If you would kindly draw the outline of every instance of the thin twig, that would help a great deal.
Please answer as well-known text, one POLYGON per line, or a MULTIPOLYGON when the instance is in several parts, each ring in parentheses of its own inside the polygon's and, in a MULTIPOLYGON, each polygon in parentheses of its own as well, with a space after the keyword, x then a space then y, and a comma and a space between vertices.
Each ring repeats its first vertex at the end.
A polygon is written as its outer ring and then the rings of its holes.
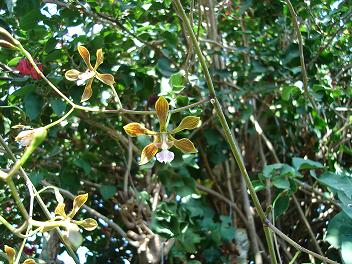
POLYGON ((266 220, 266 225, 274 232, 284 240, 290 244, 298 250, 308 254, 327 263, 336 264, 338 264, 338 262, 336 262, 318 254, 303 247, 294 241, 277 228, 267 219, 266 220))
POLYGON ((129 137, 128 142, 128 157, 126 169, 124 177, 124 191, 125 199, 128 200, 128 181, 131 169, 133 156, 132 149, 133 146, 131 137, 129 137))
POLYGON ((285 1, 288 6, 293 22, 296 34, 298 41, 300 57, 301 69, 303 81, 303 86, 305 94, 307 98, 310 102, 313 108, 317 111, 317 108, 315 103, 308 90, 308 79, 305 62, 304 56, 303 45, 302 36, 300 31, 300 27, 297 19, 297 15, 292 4, 290 0, 285 0, 285 1))
POLYGON ((310 236, 314 243, 316 248, 320 255, 324 256, 324 255, 319 245, 308 221, 295 195, 293 193, 292 197, 295 205, 300 215, 302 220, 308 231, 310 236))
POLYGON ((248 230, 252 248, 255 258, 255 263, 263 263, 263 261, 258 245, 256 238, 256 233, 257 233, 253 216, 249 199, 246 186, 244 181, 242 177, 240 179, 240 183, 243 202, 244 211, 245 211, 248 223, 249 229, 250 230, 248 230))

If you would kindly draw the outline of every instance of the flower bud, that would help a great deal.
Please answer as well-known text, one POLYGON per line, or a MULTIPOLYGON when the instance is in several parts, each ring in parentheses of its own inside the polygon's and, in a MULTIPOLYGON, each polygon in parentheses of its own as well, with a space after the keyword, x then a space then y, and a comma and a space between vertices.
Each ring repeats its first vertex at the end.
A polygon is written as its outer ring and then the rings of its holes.
POLYGON ((18 46, 20 45, 19 41, 18 41, 14 38, 12 36, 7 30, 1 27, 0 28, 0 39, 1 39, 13 45, 14 46, 18 46))
POLYGON ((47 129, 42 127, 34 129, 30 130, 21 131, 15 139, 17 141, 22 145, 24 146, 28 146, 31 144, 36 145, 33 147, 37 147, 46 137, 47 133, 47 129))
POLYGON ((8 42, 4 40, 1 40, 0 38, 0 46, 1 48, 12 49, 17 49, 15 46, 8 42))

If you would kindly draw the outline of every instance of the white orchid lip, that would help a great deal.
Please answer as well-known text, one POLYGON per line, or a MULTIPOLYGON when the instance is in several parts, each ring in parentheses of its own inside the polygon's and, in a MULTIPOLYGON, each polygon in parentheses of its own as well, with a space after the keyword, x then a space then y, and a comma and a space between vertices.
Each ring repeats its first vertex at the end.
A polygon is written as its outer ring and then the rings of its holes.
POLYGON ((165 149, 160 152, 156 154, 156 159, 161 163, 166 163, 171 162, 174 158, 174 153, 166 149, 165 149))
POLYGON ((94 77, 95 77, 96 73, 95 71, 87 70, 87 71, 79 75, 77 81, 77 85, 79 86, 84 85, 87 81, 88 80, 94 77))

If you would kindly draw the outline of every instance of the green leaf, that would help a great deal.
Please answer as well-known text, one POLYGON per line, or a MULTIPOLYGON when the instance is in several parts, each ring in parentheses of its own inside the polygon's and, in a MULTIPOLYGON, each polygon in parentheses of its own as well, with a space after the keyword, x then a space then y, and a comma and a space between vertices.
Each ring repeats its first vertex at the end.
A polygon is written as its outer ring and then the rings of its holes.
POLYGON ((321 163, 313 161, 308 159, 298 158, 293 158, 292 163, 294 167, 298 170, 305 169, 321 169, 325 167, 321 164, 321 163))
POLYGON ((224 241, 232 241, 234 238, 235 240, 235 230, 232 225, 232 221, 231 217, 222 215, 220 218, 221 222, 220 231, 221 236, 224 241))
POLYGON ((169 171, 165 170, 159 173, 160 180, 164 185, 168 191, 173 192, 183 197, 191 194, 195 192, 195 181, 192 177, 181 175, 181 173, 170 173, 169 171))
POLYGON ((10 67, 14 67, 17 66, 17 65, 19 62, 23 57, 16 57, 12 59, 6 64, 10 67))
POLYGON ((272 178, 272 183, 276 188, 283 189, 290 189, 290 183, 288 179, 284 176, 280 175, 281 176, 276 176, 272 178))
POLYGON ((219 134, 217 131, 218 130, 212 129, 209 129, 205 130, 205 137, 206 141, 209 146, 213 146, 218 144, 220 139, 219 134))
POLYGON ((341 212, 332 218, 328 226, 327 232, 324 240, 329 242, 335 248, 340 250, 341 256, 345 264, 352 264, 352 220, 345 213, 341 212))
POLYGON ((300 89, 296 86, 286 86, 284 87, 283 87, 281 96, 283 100, 288 101, 292 95, 300 93, 300 89))
POLYGON ((171 76, 169 80, 169 85, 171 86, 174 93, 180 93, 184 88, 185 79, 184 75, 180 72, 177 73, 172 75, 171 76))
POLYGON ((79 158, 80 159, 75 159, 73 162, 73 164, 80 168, 82 168, 84 170, 85 174, 89 174, 91 171, 91 167, 89 163, 83 159, 79 158))
POLYGON ((330 172, 324 172, 318 179, 317 177, 318 181, 334 190, 342 192, 344 192, 348 197, 352 197, 352 177, 349 176, 344 173, 338 174, 337 174, 330 172))
POLYGON ((273 203, 273 208, 275 219, 284 214, 288 208, 289 206, 289 198, 288 191, 286 190, 279 193, 279 194, 275 199, 273 203))
POLYGON ((272 178, 270 177, 274 176, 274 172, 277 172, 277 170, 281 169, 284 165, 285 164, 277 163, 276 164, 266 165, 263 170, 263 176, 267 178, 272 178))
POLYGON ((29 177, 34 186, 38 186, 40 184, 44 177, 44 173, 43 173, 39 171, 34 171, 30 173, 29 172, 29 177))
POLYGON ((160 58, 157 63, 157 69, 159 70, 161 74, 167 77, 168 77, 175 73, 175 69, 171 67, 170 62, 170 61, 165 58, 160 58))
POLYGON ((115 186, 111 185, 101 185, 100 189, 100 193, 101 193, 104 200, 107 200, 111 198, 116 194, 117 190, 117 188, 115 186))
POLYGON ((197 244, 201 243, 202 237, 191 229, 189 228, 187 228, 186 232, 180 236, 180 241, 182 245, 182 246, 187 253, 195 253, 197 249, 197 244))
POLYGON ((258 180, 254 180, 253 179, 252 184, 254 188, 255 192, 258 192, 265 189, 266 187, 264 183, 262 181, 258 180))
POLYGON ((21 29, 25 30, 29 30, 35 28, 33 27, 37 26, 37 22, 39 21, 42 16, 39 10, 40 9, 35 9, 33 10, 21 17, 19 17, 19 18, 21 29))
POLYGON ((17 97, 23 97, 27 95, 29 93, 34 93, 35 89, 36 91, 36 86, 34 84, 30 84, 21 87, 12 93, 9 97, 10 100, 13 101, 17 99, 17 97))
POLYGON ((24 99, 24 103, 25 111, 30 120, 33 120, 38 118, 42 109, 43 104, 43 100, 41 96, 37 94, 33 93, 28 93, 24 99))
POLYGON ((50 101, 51 106, 54 112, 57 116, 63 116, 65 113, 66 108, 66 104, 63 100, 55 98, 52 98, 50 101))
POLYGON ((343 192, 338 192, 338 197, 341 203, 340 204, 341 209, 352 219, 352 199, 349 197, 343 192))
POLYGON ((168 203, 164 202, 161 202, 153 213, 152 218, 151 227, 155 232, 164 236, 168 238, 174 237, 179 235, 181 231, 180 226, 180 220, 176 214, 175 209, 176 204, 172 202, 168 203))

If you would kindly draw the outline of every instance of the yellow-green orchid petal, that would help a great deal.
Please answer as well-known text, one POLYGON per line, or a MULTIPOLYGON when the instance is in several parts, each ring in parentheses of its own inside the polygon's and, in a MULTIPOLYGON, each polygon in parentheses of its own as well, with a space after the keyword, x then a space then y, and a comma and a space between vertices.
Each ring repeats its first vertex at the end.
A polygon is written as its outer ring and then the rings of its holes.
POLYGON ((110 74, 105 74, 97 73, 95 76, 97 79, 106 84, 110 86, 114 85, 115 83, 114 77, 110 74))
POLYGON ((155 156, 158 151, 158 149, 155 145, 154 143, 150 143, 143 149, 141 155, 141 159, 139 163, 139 165, 143 165, 147 163, 155 156))
POLYGON ((128 124, 123 127, 126 133, 130 136, 134 137, 142 135, 153 135, 157 134, 156 132, 146 129, 143 124, 138 123, 134 122, 128 124))
POLYGON ((67 216, 68 217, 72 219, 76 214, 81 207, 85 204, 88 198, 88 193, 84 194, 76 196, 73 202, 73 207, 71 211, 67 216))
POLYGON ((93 68, 90 62, 90 54, 88 50, 83 46, 79 45, 78 47, 78 51, 83 59, 85 63, 89 70, 93 70, 93 68))
POLYGON ((196 128, 200 122, 200 118, 198 117, 192 116, 188 116, 184 118, 183 119, 179 125, 169 133, 174 134, 186 129, 190 130, 196 128))
POLYGON ((160 126, 160 130, 161 132, 165 132, 166 130, 166 125, 168 116, 169 106, 169 105, 166 99, 162 96, 160 96, 155 105, 155 109, 159 120, 160 126))
POLYGON ((179 140, 175 139, 173 142, 175 147, 176 147, 182 151, 184 153, 196 153, 197 151, 193 144, 190 140, 186 138, 183 138, 179 140))
POLYGON ((22 263, 25 264, 36 264, 36 262, 32 259, 27 259, 22 263))
POLYGON ((92 231, 95 230, 98 225, 97 221, 95 219, 91 218, 86 218, 88 219, 85 219, 81 221, 75 221, 76 224, 82 227, 86 230, 88 231, 92 231))
POLYGON ((80 71, 73 69, 69 70, 65 73, 65 78, 70 81, 74 81, 78 80, 79 77, 82 73, 80 71))
POLYGON ((7 256, 9 263, 9 264, 13 264, 15 260, 16 254, 15 248, 14 250, 12 247, 5 245, 4 248, 4 250, 7 256))
POLYGON ((56 207, 54 212, 56 215, 60 215, 61 217, 66 218, 67 216, 65 212, 65 204, 63 203, 59 203, 56 207))
POLYGON ((97 69, 103 62, 103 54, 102 49, 98 49, 96 52, 96 60, 94 68, 94 70, 98 70, 97 69))
POLYGON ((83 93, 81 98, 81 102, 83 102, 89 100, 92 95, 92 87, 93 79, 95 78, 90 78, 92 79, 89 79, 86 85, 83 93))

